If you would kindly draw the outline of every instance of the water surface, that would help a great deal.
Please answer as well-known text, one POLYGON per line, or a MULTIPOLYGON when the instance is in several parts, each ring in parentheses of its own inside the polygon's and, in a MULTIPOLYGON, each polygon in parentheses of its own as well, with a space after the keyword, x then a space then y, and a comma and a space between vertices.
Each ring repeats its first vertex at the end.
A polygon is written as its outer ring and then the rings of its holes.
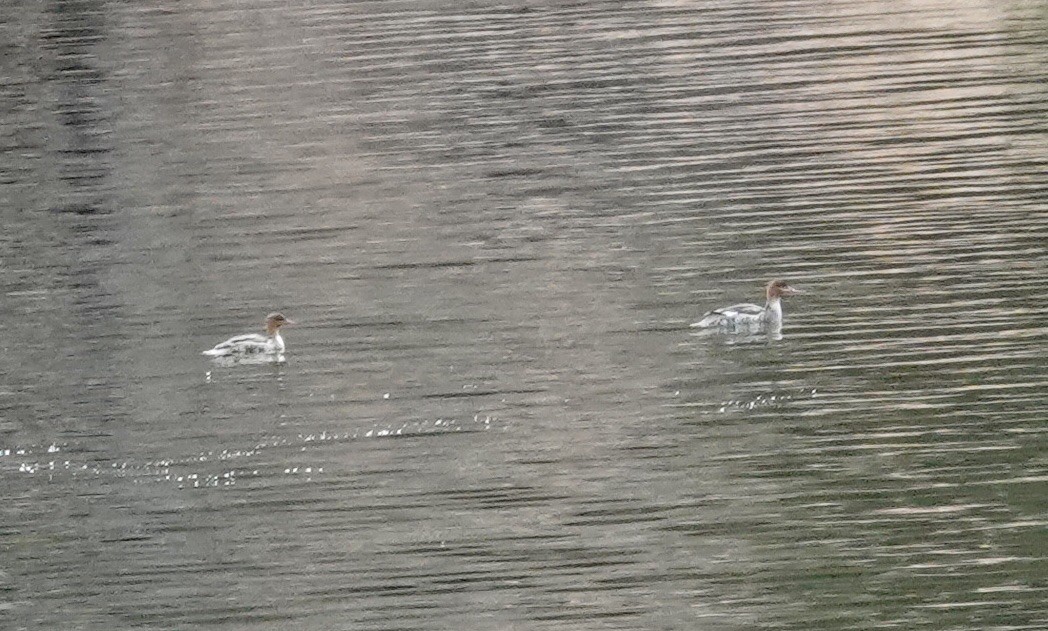
POLYGON ((26 5, 2 17, 0 308, 0 620, 10 629, 595 629, 1039 629, 1045 626, 1046 341, 1045 66, 1048 21, 1038 3, 751 2, 747 3, 251 3, 112 4, 88 1, 26 5), (758 300, 767 279, 783 276, 809 293, 788 300, 782 340, 698 336, 687 325, 712 306, 758 300), (301 322, 286 330, 287 362, 227 366, 199 354, 231 334, 255 329, 274 308, 301 322))

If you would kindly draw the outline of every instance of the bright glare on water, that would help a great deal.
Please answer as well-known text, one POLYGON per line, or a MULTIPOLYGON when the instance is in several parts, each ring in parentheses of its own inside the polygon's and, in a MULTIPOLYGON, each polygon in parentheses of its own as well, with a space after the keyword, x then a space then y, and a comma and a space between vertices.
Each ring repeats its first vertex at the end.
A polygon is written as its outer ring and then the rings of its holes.
POLYGON ((0 214, 0 629, 314 630, 761 629, 1041 630, 1048 626, 1046 511, 1048 148, 1048 16, 1043 3, 843 0, 465 3, 447 2, 75 2, 24 3, 0 16, 0 214), (780 277, 807 292, 785 299, 781 335, 723 335, 688 328, 709 308, 762 300, 765 282, 780 277), (267 312, 288 314, 283 361, 212 361, 200 353, 234 334, 259 332, 267 312))

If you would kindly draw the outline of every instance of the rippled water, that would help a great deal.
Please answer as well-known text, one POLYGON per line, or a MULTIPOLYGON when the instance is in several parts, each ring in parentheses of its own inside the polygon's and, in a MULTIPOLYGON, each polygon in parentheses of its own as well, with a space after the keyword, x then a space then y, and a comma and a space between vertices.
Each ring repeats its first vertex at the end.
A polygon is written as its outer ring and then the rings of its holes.
POLYGON ((106 3, 24 3, 0 17, 3 125, 0 137, 0 319, 0 627, 16 629, 594 629, 1045 629, 1045 527, 1048 310, 1044 302, 1048 14, 1041 3, 864 2, 290 3, 106 3), (697 335, 687 325, 712 306, 760 299, 765 280, 781 276, 809 292, 788 300, 782 340, 697 335), (221 365, 199 353, 229 335, 252 329, 274 308, 292 316, 286 363, 221 365))

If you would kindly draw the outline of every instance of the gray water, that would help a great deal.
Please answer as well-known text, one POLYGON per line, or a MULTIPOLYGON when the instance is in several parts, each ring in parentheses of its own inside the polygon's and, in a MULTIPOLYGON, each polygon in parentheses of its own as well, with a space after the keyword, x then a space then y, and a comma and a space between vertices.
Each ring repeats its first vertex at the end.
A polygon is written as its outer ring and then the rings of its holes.
POLYGON ((16 2, 0 15, 0 208, 4 227, 0 240, 0 627, 7 629, 1042 629, 1046 627, 1048 309, 1045 305, 1048 13, 1040 2, 674 2, 478 3, 96 2, 16 2), (779 276, 808 291, 788 300, 781 340, 698 335, 687 325, 713 306, 761 299, 764 282, 779 276), (275 308, 293 318, 285 363, 223 365, 199 354, 229 335, 253 330, 275 308))

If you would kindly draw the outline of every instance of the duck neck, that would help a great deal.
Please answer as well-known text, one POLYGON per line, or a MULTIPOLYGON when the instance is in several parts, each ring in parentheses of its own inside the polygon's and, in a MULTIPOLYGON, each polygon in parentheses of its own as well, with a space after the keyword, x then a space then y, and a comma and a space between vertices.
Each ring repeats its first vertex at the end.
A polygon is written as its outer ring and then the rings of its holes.
POLYGON ((772 323, 781 323, 783 315, 781 301, 778 296, 768 298, 765 309, 766 320, 772 323))

